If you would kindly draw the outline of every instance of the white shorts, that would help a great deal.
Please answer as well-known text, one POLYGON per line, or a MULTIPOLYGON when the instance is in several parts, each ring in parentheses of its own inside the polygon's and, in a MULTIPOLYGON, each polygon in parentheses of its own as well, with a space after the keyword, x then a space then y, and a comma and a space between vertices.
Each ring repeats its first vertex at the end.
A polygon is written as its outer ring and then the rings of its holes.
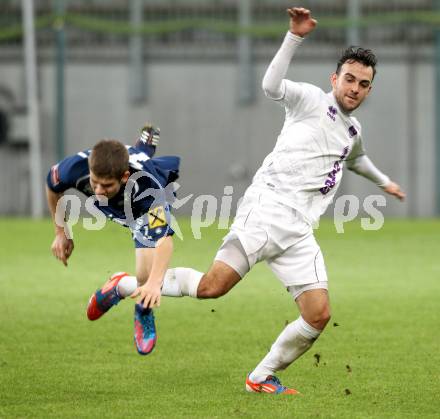
POLYGON ((286 287, 316 284, 314 288, 327 288, 327 275, 321 250, 313 235, 313 229, 295 209, 274 201, 263 193, 248 190, 238 210, 230 231, 225 237, 222 245, 215 258, 229 265, 242 277, 258 262, 265 260, 273 272, 286 287))

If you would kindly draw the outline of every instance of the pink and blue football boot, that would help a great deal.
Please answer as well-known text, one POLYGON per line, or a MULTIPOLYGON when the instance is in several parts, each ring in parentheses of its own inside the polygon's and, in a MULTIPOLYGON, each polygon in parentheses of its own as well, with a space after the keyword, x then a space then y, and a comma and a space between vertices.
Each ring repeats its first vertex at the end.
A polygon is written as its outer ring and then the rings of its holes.
POLYGON ((90 297, 87 308, 87 316, 89 320, 93 321, 98 319, 104 314, 112 307, 120 302, 122 298, 118 293, 117 286, 120 280, 126 276, 128 276, 128 274, 124 272, 118 272, 111 276, 110 278, 102 288, 98 290, 90 297))
POLYGON ((154 314, 152 309, 150 308, 145 309, 141 304, 135 304, 134 321, 134 340, 137 350, 140 355, 147 355, 152 352, 155 346, 157 339, 154 314))

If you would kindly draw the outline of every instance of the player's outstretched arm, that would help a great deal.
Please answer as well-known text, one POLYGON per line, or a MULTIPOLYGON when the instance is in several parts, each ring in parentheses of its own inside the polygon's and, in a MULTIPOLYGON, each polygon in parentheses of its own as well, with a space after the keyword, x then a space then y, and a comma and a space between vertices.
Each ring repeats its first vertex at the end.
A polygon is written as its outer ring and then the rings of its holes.
MULTIPOLYGON (((153 251, 151 267, 148 277, 145 283, 137 288, 131 296, 133 298, 139 297, 138 298, 137 302, 146 308, 149 307, 151 308, 160 306, 162 284, 172 256, 173 250, 173 241, 172 236, 165 236, 158 241, 153 251)), ((138 260, 138 258, 142 259, 146 254, 149 259, 151 249, 137 249, 136 255, 138 271, 137 276, 139 283, 143 282, 139 275, 143 275, 145 271, 142 260, 138 260)))
POLYGON ((379 170, 369 158, 367 155, 363 154, 354 159, 347 160, 347 165, 348 169, 368 179, 373 182, 381 188, 387 193, 394 196, 400 200, 403 201, 406 195, 405 193, 398 184, 390 180, 388 176, 387 176, 379 170))
POLYGON ((315 28, 317 21, 313 19, 309 10, 302 8, 291 8, 286 10, 290 17, 289 30, 280 48, 277 52, 270 64, 262 80, 262 87, 267 97, 276 100, 281 100, 285 95, 286 88, 284 81, 290 62, 296 50, 301 43, 304 37, 308 34, 315 28))
POLYGON ((55 231, 55 237, 53 242, 51 246, 51 250, 54 256, 59 260, 67 267, 67 260, 71 255, 74 248, 74 244, 73 240, 66 237, 65 232, 63 226, 59 226, 56 221, 56 211, 57 205, 59 200, 63 194, 54 192, 48 187, 46 185, 46 194, 48 206, 51 214, 54 225, 55 231))

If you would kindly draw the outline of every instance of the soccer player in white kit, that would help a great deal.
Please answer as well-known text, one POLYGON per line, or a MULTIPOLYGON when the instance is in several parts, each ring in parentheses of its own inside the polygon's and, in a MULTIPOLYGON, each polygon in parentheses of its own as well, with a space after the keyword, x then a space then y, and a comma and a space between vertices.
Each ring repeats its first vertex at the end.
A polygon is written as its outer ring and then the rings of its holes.
POLYGON ((283 386, 274 373, 284 369, 309 349, 322 332, 330 318, 330 311, 326 271, 321 250, 314 237, 312 225, 316 222, 332 200, 340 183, 344 166, 374 182, 386 192, 402 200, 405 195, 398 185, 377 169, 365 154, 362 144, 360 123, 351 114, 363 101, 370 91, 375 72, 376 59, 372 51, 359 48, 348 48, 338 63, 336 72, 331 75, 332 92, 326 93, 316 86, 284 79, 291 59, 305 36, 315 28, 317 22, 312 17, 310 11, 303 8, 292 8, 287 10, 290 17, 290 29, 265 74, 262 85, 265 95, 285 106, 286 118, 274 149, 266 158, 256 174, 239 207, 234 221, 209 271, 205 274, 189 268, 176 268, 168 270, 164 280, 162 295, 173 296, 189 296, 197 298, 216 298, 225 294, 259 261, 265 260, 293 297, 300 311, 300 317, 286 326, 274 343, 269 352, 246 378, 246 389, 251 392, 281 394, 297 394, 296 390, 283 386))

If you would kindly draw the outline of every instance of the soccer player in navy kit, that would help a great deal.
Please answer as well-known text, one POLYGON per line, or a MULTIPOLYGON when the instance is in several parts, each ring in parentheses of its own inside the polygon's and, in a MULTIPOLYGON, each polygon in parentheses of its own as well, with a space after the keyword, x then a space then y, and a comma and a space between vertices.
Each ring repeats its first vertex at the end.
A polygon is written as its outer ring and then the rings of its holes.
POLYGON ((55 226, 55 238, 51 247, 53 255, 67 266, 67 261, 74 248, 73 240, 67 236, 63 225, 56 224, 60 217, 56 217, 57 205, 67 189, 74 188, 89 197, 94 197, 94 204, 107 218, 127 227, 131 230, 136 250, 136 278, 121 271, 113 275, 103 287, 91 296, 87 309, 87 315, 90 320, 96 320, 122 299, 130 295, 139 299, 135 307, 135 341, 138 352, 144 356, 152 351, 156 342, 156 333, 152 307, 160 305, 161 285, 173 251, 172 230, 169 225, 170 219, 170 205, 174 196, 172 188, 167 187, 178 178, 180 158, 173 156, 153 158, 160 134, 159 130, 148 124, 143 129, 140 137, 135 146, 126 146, 115 140, 101 140, 90 150, 83 151, 66 158, 51 168, 47 177, 47 201, 55 226))

